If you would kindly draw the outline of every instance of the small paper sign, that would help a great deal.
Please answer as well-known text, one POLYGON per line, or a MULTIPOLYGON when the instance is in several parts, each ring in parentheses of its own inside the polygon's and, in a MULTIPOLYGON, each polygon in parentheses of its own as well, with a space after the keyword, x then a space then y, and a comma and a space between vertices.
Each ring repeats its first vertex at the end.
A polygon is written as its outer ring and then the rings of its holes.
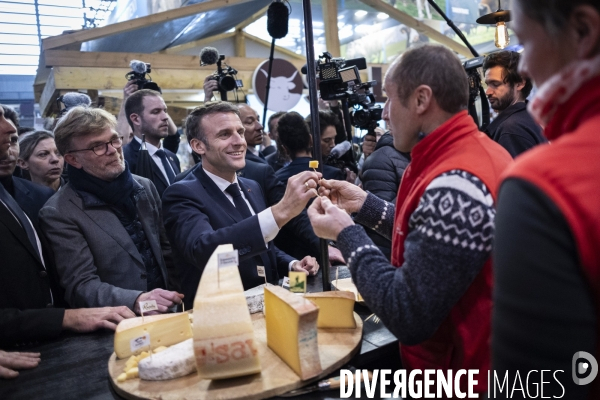
POLYGON ((263 266, 257 266, 257 270, 258 276, 262 277, 266 277, 265 267, 263 266))
POLYGON ((150 333, 143 334, 145 335, 130 340, 130 348, 132 353, 134 353, 143 348, 150 347, 151 342, 150 341, 150 333))
POLYGON ((218 255, 218 268, 221 268, 229 266, 238 266, 239 263, 238 252, 237 250, 233 250, 235 251, 220 253, 218 255))
POLYGON ((289 273, 290 291, 297 293, 306 293, 306 274, 303 272, 290 271, 289 273))
POLYGON ((283 278, 282 287, 285 288, 289 289, 290 286, 289 277, 285 277, 283 278))
POLYGON ((140 310, 142 314, 145 313, 152 311, 158 310, 158 308, 156 300, 151 300, 147 301, 141 301, 139 302, 140 310))

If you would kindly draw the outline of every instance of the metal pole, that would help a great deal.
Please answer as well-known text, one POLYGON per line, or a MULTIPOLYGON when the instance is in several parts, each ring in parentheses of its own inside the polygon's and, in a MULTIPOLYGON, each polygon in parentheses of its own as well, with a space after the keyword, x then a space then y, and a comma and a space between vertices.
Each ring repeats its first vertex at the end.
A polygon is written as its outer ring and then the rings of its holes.
POLYGON ((262 122, 263 126, 270 130, 266 123, 267 107, 269 98, 270 86, 270 82, 272 73, 272 69, 274 57, 275 38, 272 38, 272 42, 270 50, 269 63, 268 73, 266 87, 265 101, 264 105, 263 116, 262 122))
POLYGON ((465 44, 472 53, 474 57, 479 57, 479 54, 472 46, 468 41, 462 32, 453 22, 442 10, 435 2, 434 0, 428 0, 428 2, 444 19, 448 24, 465 44))
MULTIPOLYGON (((320 144, 321 140, 318 107, 315 58, 312 19, 312 13, 310 0, 303 0, 304 21, 307 65, 307 77, 309 93, 309 99, 311 114, 311 127, 313 142, 313 158, 319 162, 318 172, 323 172, 323 163, 320 144)), ((320 239, 320 264, 322 273, 323 291, 331 291, 330 280, 330 273, 328 253, 328 245, 326 240, 320 239)))

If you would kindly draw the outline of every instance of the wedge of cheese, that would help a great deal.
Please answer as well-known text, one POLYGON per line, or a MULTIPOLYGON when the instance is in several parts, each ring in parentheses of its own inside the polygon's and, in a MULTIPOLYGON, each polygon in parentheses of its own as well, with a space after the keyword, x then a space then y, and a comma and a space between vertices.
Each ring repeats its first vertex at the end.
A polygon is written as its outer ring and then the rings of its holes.
POLYGON ((244 293, 250 314, 258 313, 263 311, 264 305, 264 288, 266 284, 265 284, 246 290, 244 293))
POLYGON ((138 367, 138 374, 141 379, 155 381, 172 379, 184 376, 196 371, 196 364, 193 347, 193 339, 189 339, 172 346, 158 353, 144 359, 139 362, 138 367))
POLYGON ((317 323, 317 328, 356 328, 356 322, 354 318, 354 311, 355 297, 354 293, 342 291, 328 291, 330 292, 310 293, 305 294, 305 297, 316 304, 319 308, 319 313, 317 323))
POLYGON ((132 347, 132 341, 147 334, 150 336, 150 344, 153 349, 160 346, 168 346, 179 343, 193 337, 191 324, 187 313, 176 313, 126 319, 120 322, 116 329, 114 339, 114 349, 118 358, 125 358, 149 349, 145 347, 138 348, 132 347))
POLYGON ((215 251, 209 260, 203 272, 194 301, 194 324, 193 328, 194 350, 199 377, 203 379, 221 379, 260 373, 261 367, 250 316, 237 264, 218 268, 218 254, 233 251, 232 245, 221 245, 215 251))
POLYGON ((303 380, 309 379, 319 375, 322 371, 318 348, 317 327, 317 321, 319 313, 319 309, 315 304, 303 297, 290 292, 278 286, 269 286, 264 288, 264 298, 267 335, 267 345, 303 380))

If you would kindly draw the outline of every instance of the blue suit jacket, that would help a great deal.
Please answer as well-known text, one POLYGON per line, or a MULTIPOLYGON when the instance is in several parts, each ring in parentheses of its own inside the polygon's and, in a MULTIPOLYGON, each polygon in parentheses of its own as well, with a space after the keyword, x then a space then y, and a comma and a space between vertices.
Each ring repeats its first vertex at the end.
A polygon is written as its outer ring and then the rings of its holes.
MULTIPOLYGON (((137 163, 139 152, 141 145, 135 138, 131 142, 124 147, 123 152, 125 159, 129 165, 130 171, 134 174, 136 173, 137 163)), ((162 196, 165 190, 169 185, 165 177, 158 167, 155 162, 152 162, 153 175, 151 179, 155 186, 160 196, 162 196)), ((175 154, 169 150, 163 148, 172 167, 176 176, 180 173, 180 164, 179 160, 175 154)))
MULTIPOLYGON (((164 222, 169 239, 179 259, 184 262, 177 262, 182 285, 182 290, 186 307, 191 308, 202 272, 208 260, 219 244, 232 244, 239 253, 239 268, 243 286, 247 289, 264 283, 264 278, 258 276, 256 265, 264 265, 268 282, 277 283, 280 275, 286 273, 289 264, 293 259, 288 255, 280 251, 270 242, 265 246, 257 215, 243 219, 232 204, 200 166, 195 169, 185 179, 169 186, 163 196, 164 222)), ((240 177, 237 180, 256 214, 266 209, 265 198, 259 185, 254 181, 240 177)))
POLYGON ((48 187, 37 184, 17 177, 13 177, 14 197, 15 200, 31 220, 35 227, 37 228, 39 224, 38 213, 49 198, 53 196, 56 193, 48 187))

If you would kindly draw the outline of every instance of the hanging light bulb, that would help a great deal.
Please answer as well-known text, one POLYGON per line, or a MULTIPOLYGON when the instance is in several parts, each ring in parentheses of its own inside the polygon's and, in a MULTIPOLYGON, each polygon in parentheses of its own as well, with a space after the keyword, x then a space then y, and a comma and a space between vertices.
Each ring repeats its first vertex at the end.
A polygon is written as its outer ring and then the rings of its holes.
POLYGON ((498 21, 496 25, 495 38, 495 46, 498 48, 503 49, 508 45, 510 41, 507 28, 504 21, 498 21))
POLYGON ((510 21, 511 19, 510 11, 501 9, 500 0, 498 2, 498 11, 482 16, 475 21, 479 24, 496 25, 495 38, 495 46, 501 49, 503 49, 508 45, 510 41, 506 24, 506 22, 510 21))

